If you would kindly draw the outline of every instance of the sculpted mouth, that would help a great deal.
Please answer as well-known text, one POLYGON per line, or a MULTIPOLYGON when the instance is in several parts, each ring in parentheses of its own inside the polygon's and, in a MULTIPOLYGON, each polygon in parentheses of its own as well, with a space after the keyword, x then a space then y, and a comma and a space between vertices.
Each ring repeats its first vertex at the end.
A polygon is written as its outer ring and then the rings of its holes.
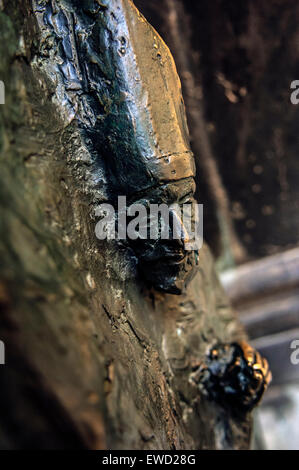
POLYGON ((178 264, 184 261, 187 255, 186 251, 180 250, 176 251, 172 250, 163 250, 163 252, 159 252, 159 253, 152 252, 144 253, 141 257, 145 262, 150 263, 159 263, 178 264))
POLYGON ((169 253, 169 254, 159 257, 157 261, 164 261, 169 262, 173 264, 178 264, 182 262, 186 257, 186 253, 179 254, 177 253, 169 253))
POLYGON ((197 271, 191 252, 182 252, 180 253, 176 252, 168 253, 162 253, 154 258, 149 258, 141 260, 140 265, 141 271, 144 278, 148 283, 156 289, 167 293, 179 295, 185 290, 187 285, 195 275, 197 271))

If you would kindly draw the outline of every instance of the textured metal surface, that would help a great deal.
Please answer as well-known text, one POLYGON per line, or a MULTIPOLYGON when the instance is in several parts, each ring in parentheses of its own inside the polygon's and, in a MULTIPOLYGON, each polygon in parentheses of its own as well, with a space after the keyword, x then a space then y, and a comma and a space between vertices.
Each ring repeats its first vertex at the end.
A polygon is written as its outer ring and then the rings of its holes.
MULTIPOLYGON (((12 439, 30 446, 74 446, 78 436, 88 448, 131 449, 249 448, 251 415, 239 417, 230 410, 210 401, 188 380, 195 366, 206 361, 206 352, 216 343, 229 344, 240 341, 245 335, 218 282, 213 259, 206 245, 199 251, 196 275, 182 295, 175 296, 147 290, 135 270, 136 258, 130 250, 122 249, 117 243, 97 240, 94 235, 93 209, 98 203, 118 194, 118 188, 110 170, 110 156, 102 151, 101 125, 109 110, 101 107, 99 100, 114 83, 106 83, 113 76, 114 61, 109 71, 110 44, 116 39, 104 22, 109 11, 94 2, 59 2, 54 0, 41 2, 32 10, 30 0, 23 0, 20 15, 17 0, 10 0, 6 3, 5 18, 0 13, 0 26, 8 38, 1 46, 0 69, 8 83, 7 103, 0 118, 5 146, 1 148, 1 274, 4 278, 1 301, 4 308, 3 323, 7 322, 6 337, 1 335, 15 356, 14 363, 7 369, 6 400, 1 400, 0 438, 3 424, 8 427, 18 419, 22 422, 20 435, 12 439), (83 44, 98 55, 97 62, 109 65, 93 69, 95 59, 82 53, 83 44), (27 385, 30 378, 27 368, 37 371, 31 380, 37 394, 30 394, 27 385), (107 37, 107 47, 98 48, 98 33, 107 37), (45 405, 42 410, 37 406, 32 407, 32 396, 37 404, 39 397, 45 405), (44 417, 45 426, 36 424, 34 416, 44 417), (29 360, 30 368, 23 367, 25 358, 29 360), (63 425, 66 416, 70 417, 70 425, 63 425), (15 49, 6 47, 9 42, 15 49)), ((155 198, 160 201, 179 200, 193 194, 194 186, 193 177, 155 185, 131 196, 142 199, 147 203, 155 198)), ((170 283, 172 278, 165 275, 168 259, 159 271, 170 283)))

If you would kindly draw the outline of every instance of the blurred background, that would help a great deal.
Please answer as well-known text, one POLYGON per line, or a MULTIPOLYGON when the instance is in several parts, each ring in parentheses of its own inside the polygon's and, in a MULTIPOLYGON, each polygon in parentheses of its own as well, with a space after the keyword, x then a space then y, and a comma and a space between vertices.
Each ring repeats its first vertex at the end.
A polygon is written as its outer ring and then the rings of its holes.
POLYGON ((295 0, 212 0, 135 0, 136 5, 168 44, 174 57, 182 83, 192 146, 197 162, 197 197, 204 206, 204 235, 214 254, 223 284, 248 333, 251 343, 268 358, 273 374, 273 383, 256 415, 254 449, 299 449, 299 365, 291 364, 292 342, 299 339, 299 257, 298 237, 299 229, 299 155, 299 106, 291 103, 291 83, 299 77, 299 3, 295 0))

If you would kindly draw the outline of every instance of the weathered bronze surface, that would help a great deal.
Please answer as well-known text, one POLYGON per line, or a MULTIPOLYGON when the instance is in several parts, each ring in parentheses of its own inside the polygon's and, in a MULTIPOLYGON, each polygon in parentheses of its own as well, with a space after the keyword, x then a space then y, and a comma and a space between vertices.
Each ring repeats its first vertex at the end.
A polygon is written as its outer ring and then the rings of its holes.
MULTIPOLYGON (((17 0, 4 0, 5 10, 0 12, 0 28, 8 39, 1 45, 0 64, 1 76, 7 84, 7 105, 1 109, 0 125, 1 285, 0 305, 2 309, 1 336, 7 345, 12 362, 5 370, 6 380, 2 387, 0 441, 4 431, 10 442, 21 447, 80 447, 118 449, 199 449, 248 448, 251 425, 251 415, 236 416, 231 409, 210 401, 189 379, 197 364, 206 364, 206 353, 215 343, 230 344, 247 338, 229 304, 216 275, 214 262, 206 244, 199 252, 195 276, 180 296, 145 289, 143 280, 136 274, 136 258, 131 248, 122 250, 117 243, 97 240, 94 233, 94 208, 101 202, 113 200, 126 189, 129 201, 156 199, 160 202, 180 199, 185 193, 192 196, 194 185, 192 177, 164 182, 157 175, 152 186, 140 186, 132 179, 136 172, 122 171, 118 164, 131 165, 129 149, 125 161, 117 151, 125 140, 135 144, 125 120, 131 115, 127 112, 126 95, 118 100, 120 70, 116 69, 113 55, 119 42, 118 30, 110 25, 110 8, 125 4, 120 2, 38 1, 24 0, 19 13, 17 0), (10 438, 11 424, 20 423, 20 433, 10 438), (120 122, 124 133, 117 128, 120 122), (106 134, 111 136, 105 145, 106 134)), ((168 260, 159 266, 161 258, 142 271, 145 277, 161 272, 161 288, 178 289, 174 283, 181 278, 175 272, 167 277, 167 269, 175 269, 168 260)), ((132 153, 145 172, 147 166, 133 146, 132 153)), ((143 244, 139 249, 141 257, 146 248, 143 244)))

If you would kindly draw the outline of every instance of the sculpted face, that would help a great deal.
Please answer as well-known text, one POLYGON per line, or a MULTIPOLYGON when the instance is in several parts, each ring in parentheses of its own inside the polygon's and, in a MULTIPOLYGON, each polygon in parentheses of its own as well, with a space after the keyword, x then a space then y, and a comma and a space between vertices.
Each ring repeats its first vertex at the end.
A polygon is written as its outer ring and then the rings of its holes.
MULTIPOLYGON (((197 252, 187 250, 186 246, 189 240, 189 234, 188 230, 185 226, 182 214, 183 205, 190 205, 194 206, 195 202, 193 197, 195 188, 194 178, 188 178, 185 180, 169 183, 158 188, 153 189, 142 196, 134 203, 141 204, 147 207, 153 204, 166 204, 166 206, 174 208, 169 213, 169 224, 167 228, 169 239, 164 239, 161 230, 157 239, 150 239, 152 238, 132 240, 130 244, 138 257, 141 274, 148 283, 159 290, 174 294, 180 294, 196 273, 197 265, 197 252), (174 224, 176 228, 176 232, 180 235, 179 238, 173 230, 174 224)), ((192 207, 193 212, 196 208, 192 207)))

